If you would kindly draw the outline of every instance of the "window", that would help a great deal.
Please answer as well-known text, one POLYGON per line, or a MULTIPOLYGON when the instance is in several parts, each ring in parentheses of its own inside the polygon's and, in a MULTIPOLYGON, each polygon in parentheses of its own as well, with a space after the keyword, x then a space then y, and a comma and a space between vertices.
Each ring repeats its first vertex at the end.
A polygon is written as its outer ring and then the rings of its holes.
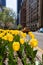
POLYGON ((33 3, 35 1, 33 0, 29 0, 30 3, 33 3))

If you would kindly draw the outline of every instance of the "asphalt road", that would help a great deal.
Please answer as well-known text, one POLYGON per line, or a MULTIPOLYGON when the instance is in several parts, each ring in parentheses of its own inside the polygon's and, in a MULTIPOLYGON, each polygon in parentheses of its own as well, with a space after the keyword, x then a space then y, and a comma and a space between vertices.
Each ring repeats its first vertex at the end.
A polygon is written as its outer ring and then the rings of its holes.
POLYGON ((43 49, 43 33, 33 32, 34 33, 36 38, 37 38, 39 43, 38 42, 38 46, 42 49, 43 49))

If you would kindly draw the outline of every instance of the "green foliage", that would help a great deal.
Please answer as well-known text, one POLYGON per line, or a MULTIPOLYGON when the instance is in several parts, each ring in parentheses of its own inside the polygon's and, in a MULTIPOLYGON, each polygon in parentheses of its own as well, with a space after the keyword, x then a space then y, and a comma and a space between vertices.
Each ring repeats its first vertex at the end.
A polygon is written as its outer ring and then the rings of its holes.
POLYGON ((3 7, 3 11, 0 12, 0 21, 1 25, 0 23, 0 28, 4 28, 7 29, 5 28, 10 29, 14 29, 14 27, 16 20, 16 16, 15 12, 11 9, 6 7, 3 7))
POLYGON ((14 22, 14 18, 16 17, 15 12, 14 12, 9 8, 3 7, 3 11, 1 12, 0 13, 0 20, 3 22, 14 22))
MULTIPOLYGON (((17 52, 18 56, 19 57, 20 57, 23 64, 24 65, 36 65, 35 62, 35 60, 34 60, 36 56, 37 50, 34 51, 33 48, 32 49, 30 45, 28 45, 28 43, 23 44, 25 45, 21 45, 20 50, 17 52), (26 58, 27 60, 27 58, 31 60, 27 63, 26 58), (24 54, 25 51, 25 56, 24 54)), ((12 42, 8 43, 10 42, 6 41, 3 40, 3 42, 4 44, 1 43, 0 46, 1 44, 0 48, 1 52, 0 50, 0 65, 4 65, 2 64, 3 58, 4 56, 5 58, 5 55, 9 60, 8 61, 8 65, 17 65, 17 56, 15 59, 13 52, 12 46, 12 42), (6 55, 5 54, 5 53, 9 53, 6 55), (7 47, 6 48, 6 46, 7 46, 7 47)), ((19 40, 20 39, 18 35, 18 38, 16 38, 17 36, 15 38, 15 41, 20 41, 19 40), (18 39, 18 40, 17 40, 17 39, 18 39)), ((42 65, 42 63, 39 63, 39 65, 42 65)), ((0 41, 1 42, 2 42, 1 38, 0 41)))
POLYGON ((42 62, 39 63, 39 65, 43 65, 43 53, 42 55, 42 62))
POLYGON ((42 65, 43 65, 43 53, 42 55, 42 65))
MULTIPOLYGON (((7 57, 8 59, 8 65, 19 65, 17 64, 18 60, 18 56, 20 58, 23 65, 36 65, 35 62, 36 62, 35 59, 37 52, 37 50, 35 50, 31 47, 32 46, 27 43, 29 42, 26 42, 23 44, 20 43, 20 38, 21 40, 20 36, 21 37, 17 32, 14 34, 12 34, 11 31, 14 33, 13 30, 8 30, 7 29, 7 33, 6 33, 4 30, 5 34, 3 33, 4 35, 3 35, 1 39, 0 37, 0 65, 3 65, 3 63, 7 57), (20 46, 20 48, 17 52, 16 50, 14 51, 13 47, 13 42, 19 42, 20 46), (8 38, 11 36, 10 40, 12 39, 12 35, 13 36, 13 40, 12 41, 7 40, 9 39, 6 40, 2 38, 4 37, 5 38, 4 36, 6 36, 6 34, 8 34, 10 35, 7 35, 7 39, 8 38), (14 55, 14 52, 16 52, 17 54, 18 55, 14 55), (27 63, 27 59, 28 57, 28 61, 27 63)), ((42 62, 39 62, 39 65, 43 65, 43 54, 42 56, 42 62)), ((17 48, 16 44, 14 48, 16 48, 17 50, 17 48)), ((3 30, 0 32, 1 34, 3 30)), ((0 36, 1 36, 1 35, 0 34, 0 36)), ((23 39, 24 39, 24 38, 23 37, 23 39)))
POLYGON ((26 61, 26 57, 24 57, 23 59, 22 57, 23 65, 27 65, 26 61))
POLYGON ((17 29, 21 30, 22 29, 22 25, 20 24, 18 24, 17 29))
POLYGON ((0 45, 0 51, 1 49, 0 54, 0 65, 3 65, 4 58, 8 57, 6 58, 10 59, 8 61, 8 65, 13 65, 11 64, 17 65, 17 59, 14 59, 14 56, 12 47, 12 43, 11 42, 9 43, 8 41, 4 41, 4 39, 2 44, 2 39, 0 42, 1 42, 0 45), (10 44, 10 45, 9 46, 9 44, 10 44))
POLYGON ((14 39, 16 42, 20 41, 20 36, 19 35, 15 35, 14 38, 14 39))
POLYGON ((25 50, 26 54, 29 59, 29 61, 30 59, 33 64, 34 62, 34 60, 36 56, 37 50, 34 51, 32 47, 27 43, 25 43, 25 50))

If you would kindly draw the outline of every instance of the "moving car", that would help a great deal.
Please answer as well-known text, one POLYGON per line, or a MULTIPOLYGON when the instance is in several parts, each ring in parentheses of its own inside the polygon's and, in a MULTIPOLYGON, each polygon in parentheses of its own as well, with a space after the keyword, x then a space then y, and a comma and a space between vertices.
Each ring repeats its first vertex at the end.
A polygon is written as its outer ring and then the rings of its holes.
POLYGON ((25 33, 26 32, 27 33, 31 30, 27 27, 25 27, 21 30, 25 33))

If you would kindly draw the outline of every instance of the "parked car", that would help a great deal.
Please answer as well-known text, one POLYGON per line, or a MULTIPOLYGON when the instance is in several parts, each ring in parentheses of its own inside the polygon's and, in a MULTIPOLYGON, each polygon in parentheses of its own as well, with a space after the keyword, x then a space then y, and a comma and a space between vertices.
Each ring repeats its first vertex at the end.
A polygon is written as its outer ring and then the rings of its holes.
POLYGON ((37 31, 43 33, 43 28, 41 28, 37 31))

